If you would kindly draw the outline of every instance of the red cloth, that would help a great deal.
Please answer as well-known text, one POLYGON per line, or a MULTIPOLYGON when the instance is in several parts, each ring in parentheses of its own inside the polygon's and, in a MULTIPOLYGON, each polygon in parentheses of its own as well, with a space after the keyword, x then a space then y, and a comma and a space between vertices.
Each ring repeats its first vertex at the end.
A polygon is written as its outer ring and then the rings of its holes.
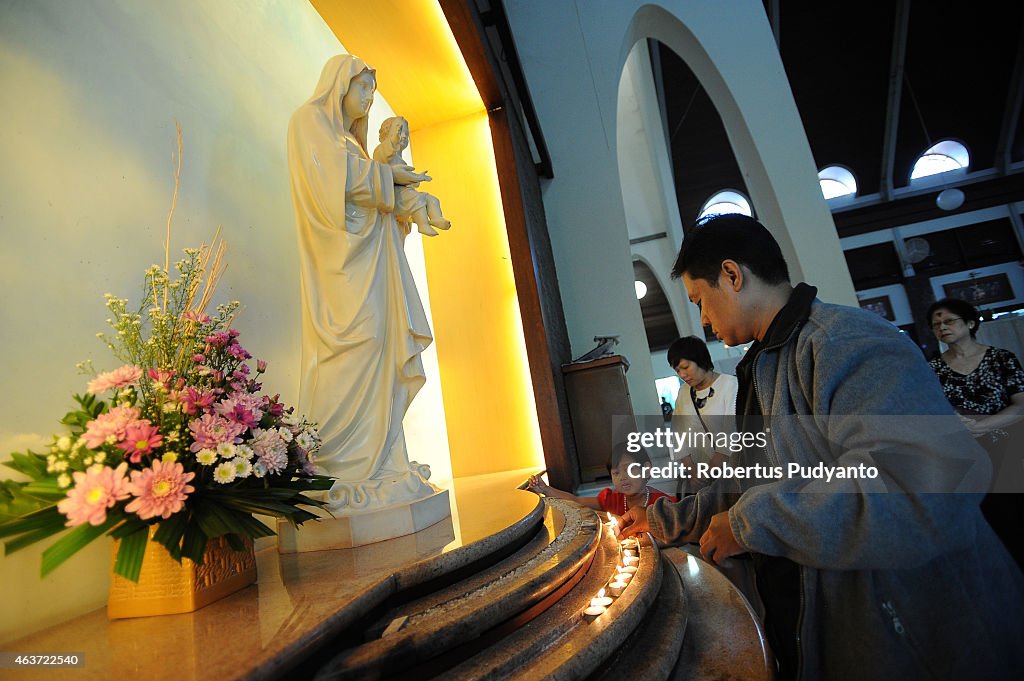
MULTIPOLYGON (((598 501, 603 511, 619 516, 623 515, 625 511, 625 495, 615 491, 611 488, 605 488, 598 493, 597 497, 598 501)), ((654 488, 650 488, 650 494, 648 505, 652 504, 658 499, 664 497, 668 498, 672 502, 678 501, 675 496, 660 491, 654 488)))

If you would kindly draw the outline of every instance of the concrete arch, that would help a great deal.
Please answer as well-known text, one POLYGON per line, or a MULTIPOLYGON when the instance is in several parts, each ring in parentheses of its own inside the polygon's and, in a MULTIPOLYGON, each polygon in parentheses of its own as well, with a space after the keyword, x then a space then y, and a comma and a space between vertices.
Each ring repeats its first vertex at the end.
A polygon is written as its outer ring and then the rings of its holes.
POLYGON ((760 4, 747 20, 737 22, 729 3, 674 6, 671 11, 660 3, 639 5, 633 14, 620 44, 619 67, 624 69, 633 46, 640 41, 654 38, 676 52, 690 67, 707 92, 721 116, 757 214, 778 239, 795 279, 804 279, 818 286, 822 298, 849 304, 856 303, 854 290, 846 270, 846 265, 831 216, 820 193, 815 166, 777 50, 760 4))
MULTIPOLYGON (((633 262, 641 262, 649 269, 655 278, 657 284, 665 295, 667 299, 672 312, 677 334, 683 335, 684 330, 689 332, 690 324, 685 306, 680 309, 679 301, 681 297, 678 293, 679 286, 678 282, 673 282, 669 279, 668 270, 663 269, 659 264, 653 264, 661 258, 653 258, 654 262, 646 255, 639 253, 634 248, 631 256, 633 262)), ((687 302, 683 298, 683 303, 687 302)))

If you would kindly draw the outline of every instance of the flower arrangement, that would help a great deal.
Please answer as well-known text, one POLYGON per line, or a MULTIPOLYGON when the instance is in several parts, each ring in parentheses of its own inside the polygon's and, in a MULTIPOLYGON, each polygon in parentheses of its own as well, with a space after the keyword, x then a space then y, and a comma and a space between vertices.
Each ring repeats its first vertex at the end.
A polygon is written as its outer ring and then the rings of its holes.
POLYGON ((48 453, 14 453, 5 465, 29 477, 29 482, 0 481, 0 534, 8 554, 71 527, 70 531, 42 553, 43 576, 104 533, 120 540, 113 572, 137 582, 150 533, 179 563, 183 556, 201 564, 208 539, 224 536, 234 550, 242 550, 244 539, 274 535, 274 531, 253 514, 282 517, 296 524, 318 517, 307 509, 324 505, 303 492, 329 489, 333 479, 314 473, 314 458, 320 443, 316 427, 274 396, 261 393, 260 378, 268 366, 245 350, 231 324, 239 302, 218 305, 212 315, 205 312, 222 271, 224 246, 217 236, 211 246, 185 250, 172 279, 166 244, 164 267, 154 265, 145 272, 143 300, 137 311, 130 310, 128 300, 106 295, 113 335, 97 334, 124 365, 96 375, 89 362, 78 366, 94 375, 84 394, 73 396, 78 406, 61 420, 69 432, 54 436, 48 453))

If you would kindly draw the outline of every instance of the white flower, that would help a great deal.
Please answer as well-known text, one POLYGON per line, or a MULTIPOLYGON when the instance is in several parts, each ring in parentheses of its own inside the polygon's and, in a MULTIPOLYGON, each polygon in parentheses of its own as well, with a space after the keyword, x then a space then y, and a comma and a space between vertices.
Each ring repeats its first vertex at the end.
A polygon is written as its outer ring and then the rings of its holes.
POLYGON ((217 466, 214 471, 214 477, 215 481, 221 484, 226 484, 234 481, 236 477, 236 469, 233 463, 229 461, 225 461, 217 466))
POLYGON ((57 461, 54 465, 54 470, 58 472, 62 472, 68 469, 68 461, 61 461, 57 461))
POLYGON ((58 486, 61 488, 66 488, 70 486, 72 482, 71 476, 63 472, 57 479, 58 486))
POLYGON ((234 458, 231 462, 235 467, 236 476, 240 479, 247 477, 253 473, 253 465, 247 460, 243 458, 234 458))
POLYGON ((279 428, 278 431, 279 435, 284 442, 289 442, 293 439, 293 435, 289 429, 285 428, 279 428))
POLYGON ((221 458, 228 459, 233 458, 236 454, 236 446, 230 442, 222 442, 217 445, 216 451, 221 458))
POLYGON ((203 448, 196 455, 196 459, 200 464, 207 465, 211 465, 217 461, 217 453, 209 448, 203 448))
POLYGON ((93 457, 89 456, 91 457, 86 457, 84 458, 82 463, 87 466, 91 465, 93 462, 93 457))
POLYGON ((267 472, 266 466, 262 462, 258 461, 253 464, 253 473, 257 478, 261 478, 265 476, 267 472))
POLYGON ((250 446, 242 444, 235 447, 235 455, 240 458, 247 459, 251 459, 255 454, 253 450, 250 446))
POLYGON ((98 463, 102 463, 105 461, 107 454, 103 451, 99 451, 95 453, 93 459, 98 463))
POLYGON ((62 436, 56 441, 56 445, 59 450, 66 452, 70 450, 71 445, 71 441, 70 437, 66 436, 62 436))
POLYGON ((292 414, 285 414, 281 419, 281 423, 287 426, 296 426, 300 424, 300 418, 292 414))
POLYGON ((304 449, 308 450, 312 448, 315 442, 314 438, 306 431, 302 431, 296 438, 296 443, 304 449))

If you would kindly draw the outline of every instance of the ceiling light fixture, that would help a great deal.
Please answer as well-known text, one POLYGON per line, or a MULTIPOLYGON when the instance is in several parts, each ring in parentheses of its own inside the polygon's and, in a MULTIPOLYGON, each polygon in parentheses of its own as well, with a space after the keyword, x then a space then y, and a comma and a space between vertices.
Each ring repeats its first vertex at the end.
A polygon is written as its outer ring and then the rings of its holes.
POLYGON ((955 210, 964 204, 965 195, 962 190, 955 188, 947 188, 938 194, 936 198, 936 205, 941 209, 947 211, 955 210))

